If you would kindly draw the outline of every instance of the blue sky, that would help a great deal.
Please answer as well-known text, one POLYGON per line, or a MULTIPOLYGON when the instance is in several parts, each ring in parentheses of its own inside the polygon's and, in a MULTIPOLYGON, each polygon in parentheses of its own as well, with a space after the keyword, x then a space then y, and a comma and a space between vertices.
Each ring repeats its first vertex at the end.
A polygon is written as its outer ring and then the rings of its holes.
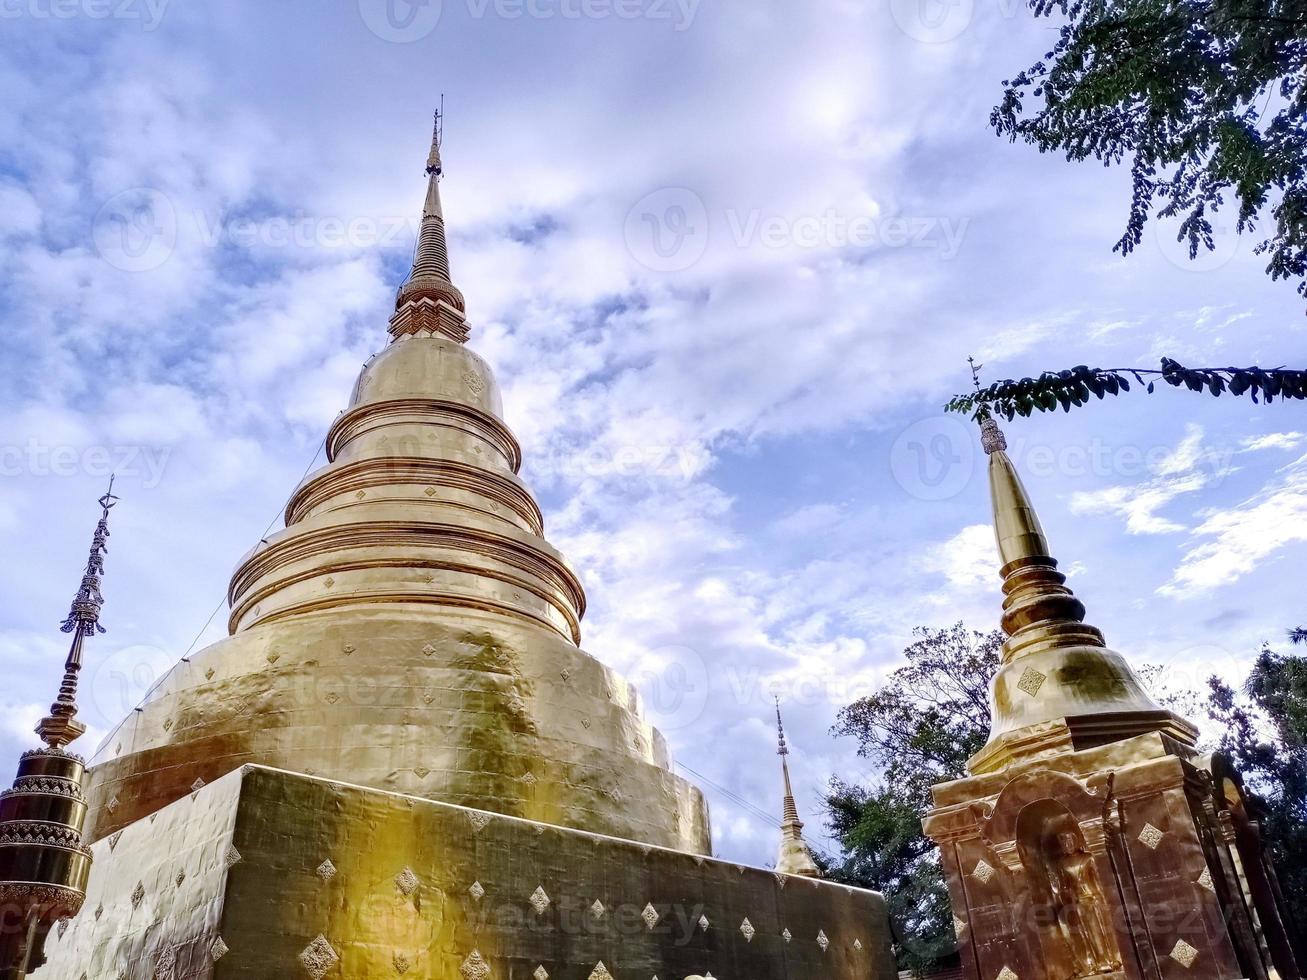
MULTIPOLYGON (((1152 366, 1165 354, 1190 364, 1304 364, 1303 302, 1265 277, 1249 242, 1225 236, 1217 253, 1191 266, 1164 226, 1129 260, 1111 253, 1129 201, 1126 174, 1064 162, 993 138, 986 123, 1003 79, 1045 51, 1051 26, 1003 2, 697 0, 343 0, 332 4, 118 0, 3 0, 0 20, 0 315, 4 326, 0 450, 0 660, 4 678, 0 757, 12 759, 55 690, 66 639, 56 628, 76 587, 107 470, 121 472, 106 590, 109 633, 90 646, 85 717, 102 733, 191 645, 222 636, 221 602, 231 568, 279 511, 384 328, 412 244, 431 107, 446 93, 445 195, 455 279, 468 296, 474 348, 495 364, 551 537, 582 571, 590 597, 585 648, 642 683, 681 762, 770 814, 780 812, 770 692, 785 697, 801 809, 821 844, 820 790, 830 775, 874 781, 876 772, 828 732, 840 706, 879 683, 918 625, 993 627, 1000 607, 981 458, 971 430, 939 407, 967 384, 970 353, 996 378, 1079 364, 1152 366)), ((1113 646, 1183 687, 1216 670, 1235 675, 1260 644, 1303 620, 1300 570, 1307 551, 1307 419, 1299 405, 1266 407, 1168 392, 1008 426, 1013 450, 1072 583, 1113 646)), ((756 812, 710 786, 720 854, 760 864, 773 860, 777 832, 756 812)))

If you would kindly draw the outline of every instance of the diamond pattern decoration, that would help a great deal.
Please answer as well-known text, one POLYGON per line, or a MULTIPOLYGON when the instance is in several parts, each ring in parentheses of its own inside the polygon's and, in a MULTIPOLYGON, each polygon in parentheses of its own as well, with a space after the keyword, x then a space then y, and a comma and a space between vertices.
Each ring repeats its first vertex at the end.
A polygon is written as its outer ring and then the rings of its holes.
POLYGON ((324 936, 320 934, 300 953, 298 958, 308 975, 315 980, 321 980, 339 961, 339 956, 324 936))
POLYGON ((401 894, 408 898, 419 888, 420 882, 414 871, 410 868, 406 867, 395 877, 394 881, 401 894))
POLYGON ((1151 823, 1147 823, 1139 835, 1138 840, 1150 849, 1155 850, 1159 847, 1165 838, 1165 834, 1151 823))
POLYGON ((207 680, 212 680, 216 672, 214 668, 210 668, 205 671, 205 676, 207 680))
POLYGON ((1009 967, 1005 966, 1001 972, 997 975, 997 980, 1019 980, 1018 975, 1009 967))
POLYGON ((433 656, 437 651, 435 646, 428 643, 423 647, 421 652, 426 656, 429 657, 433 656))
POLYGON ((120 800, 116 795, 110 799, 106 805, 106 809, 112 814, 120 805, 120 800))
POLYGON ((479 833, 491 822, 492 818, 490 814, 478 811, 470 813, 470 819, 475 832, 479 833))
POLYGON ((1209 891, 1215 892, 1214 880, 1209 868, 1205 868, 1197 881, 1200 886, 1209 891))
POLYGON ((996 873, 995 869, 985 861, 981 860, 977 865, 973 872, 973 876, 984 884, 988 884, 995 877, 996 873))
POLYGON ((791 943, 793 937, 791 931, 787 928, 785 928, 782 933, 782 937, 787 944, 791 943))
POLYGON ((230 845, 224 857, 224 864, 227 869, 231 868, 242 860, 242 856, 234 845, 230 845))
POLYGON ((181 887, 187 877, 184 870, 179 870, 175 878, 175 883, 177 887, 181 887))
POLYGON ((329 576, 324 580, 324 584, 327 588, 331 588, 334 585, 335 581, 333 577, 329 576))
POLYGON ((461 965, 460 972, 466 980, 489 980, 491 973, 490 967, 478 950, 474 950, 461 965))
POLYGON ((210 959, 215 963, 229 952, 229 948, 221 936, 217 936, 214 940, 209 949, 209 953, 210 959))
POLYGON ((397 974, 402 976, 408 972, 411 967, 411 962, 405 953, 396 952, 393 957, 393 965, 397 974))
POLYGON ((533 980, 549 980, 549 974, 543 965, 539 965, 532 975, 533 980))
POLYGON ((855 939, 854 945, 854 949, 858 951, 863 951, 863 945, 859 939, 855 939))
POLYGON ((1199 954, 1197 949, 1184 940, 1179 940, 1170 954, 1171 958, 1186 968, 1191 968, 1197 959, 1199 954))
POLYGON ((143 882, 139 882, 131 896, 131 903, 134 910, 139 908, 143 901, 146 894, 143 882))
POLYGON ((429 497, 435 496, 438 492, 435 487, 429 486, 425 488, 424 493, 429 497))
POLYGON ((1023 674, 1018 683, 1018 688, 1033 698, 1038 696, 1040 690, 1047 680, 1047 676, 1030 666, 1023 674))
POLYGON ((590 908, 591 915, 596 921, 600 921, 605 918, 607 910, 601 901, 596 899, 590 908))
POLYGON ((641 917, 651 931, 655 928, 660 918, 660 914, 650 902, 643 911, 641 917))
POLYGON ((699 928, 706 933, 710 927, 710 923, 706 916, 707 915, 702 915, 698 921, 699 928))
POLYGON ((315 873, 325 882, 332 880, 338 872, 336 867, 330 859, 327 859, 318 866, 315 873))
POLYGON ((745 938, 750 944, 757 932, 747 917, 743 921, 740 927, 740 931, 745 938))
POLYGON ((953 925, 956 937, 961 938, 967 928, 967 923, 962 920, 958 917, 954 915, 953 920, 953 925))
POLYGON ((95 921, 99 921, 103 914, 104 910, 102 903, 96 907, 94 914, 95 921))
POLYGON ((192 793, 196 793, 206 785, 205 781, 201 778, 197 778, 191 785, 191 789, 192 793))
POLYGON ((266 657, 267 662, 271 665, 275 665, 275 664, 280 658, 280 654, 276 652, 270 652, 266 657))
MULTIPOLYGON (((117 845, 122 837, 123 831, 120 830, 111 835, 109 839, 109 845, 111 852, 115 850, 117 845)), ((114 802, 116 805, 116 797, 114 802)), ((112 809, 117 807, 111 807, 112 809)))
POLYGON ((824 953, 829 949, 830 942, 824 931, 819 931, 817 942, 824 953))
POLYGON ((531 904, 537 915, 543 915, 550 905, 552 901, 543 888, 543 886, 539 886, 529 899, 529 903, 531 904))
POLYGON ((483 898, 486 893, 484 888, 478 880, 473 883, 469 889, 469 893, 473 900, 478 902, 483 898))
POLYGON ((589 980, 613 980, 612 975, 601 960, 590 975, 589 980))

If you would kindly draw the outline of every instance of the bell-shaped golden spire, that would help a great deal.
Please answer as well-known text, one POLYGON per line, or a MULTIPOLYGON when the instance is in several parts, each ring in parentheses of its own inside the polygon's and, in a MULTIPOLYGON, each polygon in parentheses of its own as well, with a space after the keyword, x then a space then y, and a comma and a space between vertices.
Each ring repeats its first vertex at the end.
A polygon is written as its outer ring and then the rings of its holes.
POLYGON ((988 744, 969 763, 974 774, 996 771, 1020 760, 1055 751, 1080 750, 1156 731, 1192 747, 1198 735, 1193 725, 1156 705, 1123 655, 1107 648, 1101 631, 1084 623, 1086 608, 1066 585, 1029 496, 1007 452, 1006 440, 996 421, 987 417, 981 424, 982 445, 989 457, 989 480, 1004 596, 1002 626, 1008 637, 1003 648, 1003 663, 993 685, 993 727, 988 744))
POLYGON ((802 835, 804 825, 799 818, 788 765, 789 752, 778 698, 776 704, 779 744, 778 753, 781 757, 784 782, 782 837, 776 869, 778 873, 818 878, 821 874, 802 835))
POLYGON ((443 172, 441 149, 443 131, 442 112, 437 109, 426 170, 428 185, 411 272, 398 291, 395 312, 390 321, 392 338, 421 334, 440 334, 461 343, 467 340, 469 332, 465 316, 465 301, 462 293, 452 284, 439 182, 443 172))

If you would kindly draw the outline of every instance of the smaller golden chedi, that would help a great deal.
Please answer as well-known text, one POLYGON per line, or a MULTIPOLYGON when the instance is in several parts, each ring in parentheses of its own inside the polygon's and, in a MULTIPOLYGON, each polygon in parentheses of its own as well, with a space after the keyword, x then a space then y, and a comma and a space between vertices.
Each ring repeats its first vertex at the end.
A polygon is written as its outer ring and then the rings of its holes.
POLYGON ((1007 637, 993 691, 991 740, 970 762, 970 777, 936 786, 924 829, 941 849, 965 975, 976 980, 1078 980, 1089 977, 1289 980, 1300 977, 1283 917, 1276 878, 1262 848, 1252 806, 1228 760, 1199 751, 1195 726, 1155 703, 1123 656, 1107 648, 1100 631, 1084 623, 1085 607, 1066 585, 996 421, 987 418, 982 425, 1005 598, 1002 625, 1007 637))
POLYGON ((784 794, 782 836, 776 869, 779 873, 820 879, 821 874, 802 835, 804 825, 799 818, 788 763, 789 749, 782 720, 779 699, 777 699, 777 719, 779 738, 779 754, 781 758, 784 782, 784 794))
POLYGON ((23 754, 14 786, 0 794, 0 980, 20 980, 45 962, 44 948, 47 935, 57 924, 77 914, 84 903, 92 856, 82 837, 88 808, 83 793, 85 760, 64 750, 87 729, 77 718, 76 695, 85 639, 105 630, 98 622, 103 603, 100 587, 108 538, 108 515, 118 498, 112 494, 112 479, 108 491, 99 501, 102 513, 93 537, 88 563, 78 592, 62 629, 73 636, 58 697, 36 728, 46 746, 23 754))

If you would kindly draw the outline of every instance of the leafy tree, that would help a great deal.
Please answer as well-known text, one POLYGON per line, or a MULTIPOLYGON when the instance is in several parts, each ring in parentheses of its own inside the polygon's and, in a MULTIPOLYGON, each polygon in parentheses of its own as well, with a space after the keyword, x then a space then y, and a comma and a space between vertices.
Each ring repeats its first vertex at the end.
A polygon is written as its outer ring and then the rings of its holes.
POLYGON ((1058 17, 1063 21, 1054 45, 1042 58, 1004 84, 1006 92, 990 117, 995 133, 1080 162, 1091 158, 1110 166, 1129 162, 1134 187, 1126 228, 1114 250, 1129 254, 1141 243, 1145 225, 1152 216, 1180 218, 1177 240, 1187 242, 1192 259, 1200 248, 1214 248, 1212 216, 1227 205, 1235 210, 1237 232, 1251 232, 1265 213, 1275 224, 1255 248, 1269 257, 1267 272, 1275 279, 1299 279, 1298 291, 1307 297, 1307 169, 1304 165, 1307 62, 1307 4, 1302 0, 1028 0, 1035 17, 1058 17))
POLYGON ((1277 398, 1307 400, 1307 371, 1278 368, 1188 368, 1169 358, 1163 358, 1160 369, 1106 369, 1081 366, 1059 371, 1047 371, 1034 378, 998 381, 966 395, 955 396, 946 406, 947 411, 969 414, 978 419, 997 414, 1010 420, 1018 415, 1029 418, 1034 412, 1055 412, 1059 407, 1066 411, 1090 403, 1091 398, 1102 399, 1132 391, 1131 381, 1150 394, 1154 392, 1156 380, 1193 392, 1206 392, 1218 397, 1227 392, 1236 397, 1247 395, 1255 402, 1273 403, 1277 398))
POLYGON ((1219 750, 1231 759, 1260 806, 1264 838, 1282 888, 1291 921, 1290 932, 1300 937, 1307 935, 1307 657, 1281 655, 1264 647, 1240 693, 1216 677, 1209 681, 1208 715, 1224 730, 1219 750))
POLYGON ((930 788, 937 783, 966 775, 966 761, 984 746, 990 731, 989 683, 999 667, 1002 632, 972 632, 959 623, 948 629, 916 629, 914 642, 905 650, 907 665, 895 671, 880 690, 842 709, 833 733, 857 739, 860 755, 881 767, 882 779, 870 788, 834 779, 826 799, 830 828, 845 850, 844 862, 829 868, 832 878, 885 892, 896 929, 896 951, 903 969, 926 969, 945 964, 956 949, 949 900, 934 845, 923 834, 921 820, 930 803, 930 788))

